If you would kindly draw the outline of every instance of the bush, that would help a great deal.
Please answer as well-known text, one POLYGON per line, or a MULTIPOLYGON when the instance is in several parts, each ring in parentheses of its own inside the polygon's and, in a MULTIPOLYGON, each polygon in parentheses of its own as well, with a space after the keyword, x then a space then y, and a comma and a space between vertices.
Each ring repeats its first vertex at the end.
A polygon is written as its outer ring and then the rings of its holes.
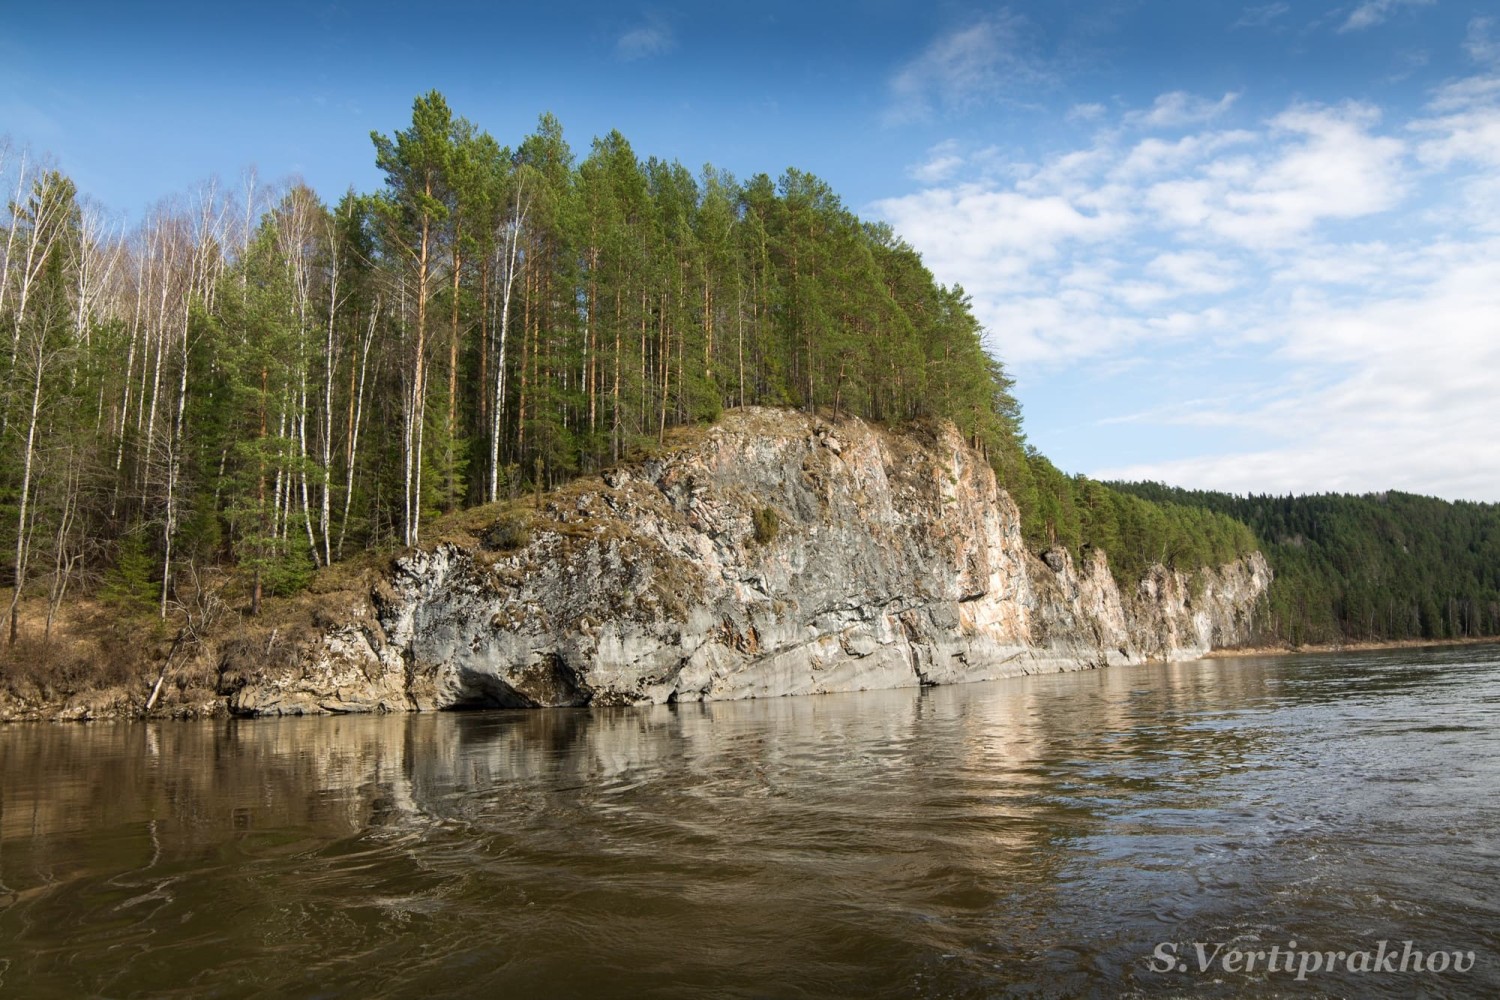
POLYGON ((486 548, 498 551, 513 551, 524 547, 530 540, 530 524, 525 518, 512 514, 508 514, 498 519, 483 536, 482 542, 486 548))
POLYGON ((760 545, 768 545, 778 536, 779 522, 776 511, 772 508, 766 507, 755 510, 752 515, 754 541, 760 545))

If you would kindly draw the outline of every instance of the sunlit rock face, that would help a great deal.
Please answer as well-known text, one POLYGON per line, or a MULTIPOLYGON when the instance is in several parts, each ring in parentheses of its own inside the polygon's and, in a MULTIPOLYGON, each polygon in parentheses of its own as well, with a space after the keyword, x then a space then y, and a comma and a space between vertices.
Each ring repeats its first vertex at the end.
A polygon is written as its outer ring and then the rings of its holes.
POLYGON ((851 418, 833 423, 785 410, 744 409, 652 460, 622 467, 543 497, 517 550, 489 548, 490 531, 403 556, 368 598, 334 610, 292 668, 235 669, 229 705, 242 714, 652 703, 751 698, 952 683, 1165 658, 1188 658, 1248 639, 1250 610, 1269 584, 1270 572, 1260 555, 1189 577, 1158 566, 1130 593, 1121 595, 1102 553, 1090 553, 1079 567, 1064 550, 1031 556, 1022 543, 1017 509, 986 463, 951 427, 896 435, 851 418))

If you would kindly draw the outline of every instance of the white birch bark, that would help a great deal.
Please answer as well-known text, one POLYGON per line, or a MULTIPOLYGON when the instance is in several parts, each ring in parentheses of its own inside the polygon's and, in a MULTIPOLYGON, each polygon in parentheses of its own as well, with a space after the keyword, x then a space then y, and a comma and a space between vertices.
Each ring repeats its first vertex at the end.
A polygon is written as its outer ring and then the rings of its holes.
POLYGON ((344 503, 337 551, 340 559, 343 555, 343 547, 352 501, 353 486, 356 464, 370 349, 373 343, 380 309, 380 298, 376 296, 369 323, 369 328, 360 353, 359 371, 354 413, 349 432, 350 440, 347 456, 344 503))
POLYGON ((23 460, 23 471, 18 510, 13 592, 9 612, 9 644, 13 646, 17 638, 19 604, 26 580, 28 556, 28 521, 34 466, 36 434, 40 412, 45 355, 43 346, 38 339, 33 344, 32 390, 23 460))
POLYGON ((512 296, 518 258, 520 238, 529 210, 529 200, 523 201, 524 183, 518 179, 515 203, 512 218, 506 221, 502 250, 504 262, 504 275, 501 285, 501 315, 495 371, 495 392, 491 418, 491 451, 489 493, 488 499, 493 503, 499 499, 499 455, 505 397, 506 352, 512 296))

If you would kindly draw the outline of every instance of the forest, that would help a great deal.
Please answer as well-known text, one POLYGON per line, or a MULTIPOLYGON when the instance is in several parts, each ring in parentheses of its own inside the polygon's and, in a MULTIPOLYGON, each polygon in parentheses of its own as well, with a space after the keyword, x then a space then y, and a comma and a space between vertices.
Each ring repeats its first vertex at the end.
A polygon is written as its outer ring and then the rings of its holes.
POLYGON ((416 99, 406 127, 370 138, 384 186, 327 203, 298 180, 263 185, 253 173, 161 201, 130 228, 78 191, 67 175, 14 144, 0 146, 0 174, 9 198, 0 222, 0 324, 11 342, 0 357, 0 568, 8 584, 7 646, 49 641, 59 608, 83 596, 122 622, 181 622, 207 586, 245 615, 307 586, 318 570, 358 554, 420 545, 434 520, 453 510, 504 500, 650 452, 675 427, 713 421, 724 408, 761 404, 860 417, 892 428, 947 419, 987 456, 1018 503, 1031 546, 1104 547, 1123 581, 1157 561, 1186 568, 1230 560, 1257 545, 1245 526, 1199 503, 1160 503, 1061 473, 1026 443, 1012 383, 959 287, 944 287, 890 227, 859 220, 819 178, 795 169, 738 180, 724 171, 640 157, 617 131, 596 139, 579 159, 550 114, 514 146, 503 145, 431 92, 416 99))
POLYGON ((1157 502, 1193 507, 1231 517, 1252 528, 1276 574, 1268 598, 1268 614, 1261 619, 1269 642, 1290 644, 1421 639, 1450 639, 1500 635, 1500 505, 1446 501, 1394 491, 1370 495, 1244 496, 1176 489, 1153 483, 1118 483, 1115 490, 1157 502))

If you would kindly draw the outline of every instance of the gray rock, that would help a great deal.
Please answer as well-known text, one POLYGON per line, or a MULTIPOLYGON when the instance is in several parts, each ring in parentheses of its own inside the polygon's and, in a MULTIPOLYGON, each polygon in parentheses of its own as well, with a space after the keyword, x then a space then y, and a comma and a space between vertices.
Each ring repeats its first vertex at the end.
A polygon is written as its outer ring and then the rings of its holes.
POLYGON ((1189 576, 1156 566, 1131 594, 1121 594, 1100 551, 1078 564, 1061 548, 1036 558, 1022 544, 1018 511, 987 464, 951 427, 927 436, 891 434, 850 418, 832 429, 798 413, 753 408, 731 412, 693 444, 547 497, 523 548, 504 554, 447 543, 406 554, 370 599, 320 635, 297 666, 254 675, 234 692, 230 708, 243 714, 654 703, 763 697, 967 682, 1020 674, 1195 656, 1248 640, 1251 610, 1270 582, 1270 570, 1260 555, 1201 572, 1196 592, 1189 576), (766 507, 776 512, 775 537, 759 544, 752 517, 766 507))

